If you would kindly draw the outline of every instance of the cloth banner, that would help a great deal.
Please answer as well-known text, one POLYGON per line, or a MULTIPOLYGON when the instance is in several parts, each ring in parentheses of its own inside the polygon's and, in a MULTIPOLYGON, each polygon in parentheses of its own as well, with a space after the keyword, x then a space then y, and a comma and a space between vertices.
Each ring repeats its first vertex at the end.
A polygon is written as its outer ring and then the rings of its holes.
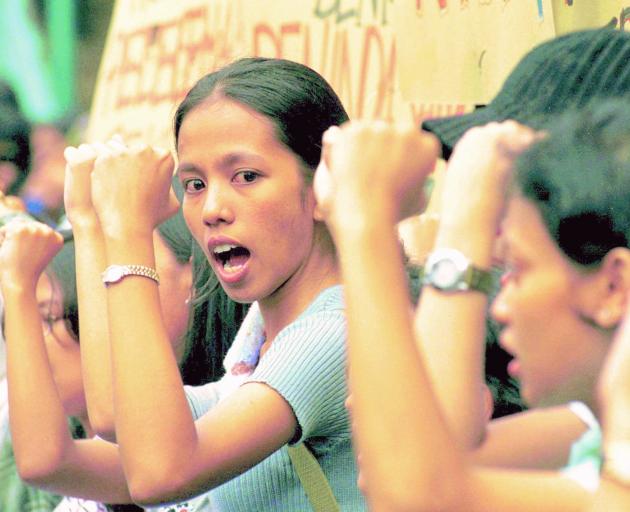
POLYGON ((397 0, 181 0, 117 0, 99 72, 87 137, 88 141, 103 140, 117 132, 130 141, 139 140, 164 146, 172 145, 172 117, 176 106, 197 78, 242 56, 282 57, 305 63, 324 75, 339 94, 351 118, 374 118, 420 122, 423 118, 462 113, 492 98, 517 61, 533 46, 571 28, 604 25, 613 20, 623 28, 627 2, 608 0, 397 0))

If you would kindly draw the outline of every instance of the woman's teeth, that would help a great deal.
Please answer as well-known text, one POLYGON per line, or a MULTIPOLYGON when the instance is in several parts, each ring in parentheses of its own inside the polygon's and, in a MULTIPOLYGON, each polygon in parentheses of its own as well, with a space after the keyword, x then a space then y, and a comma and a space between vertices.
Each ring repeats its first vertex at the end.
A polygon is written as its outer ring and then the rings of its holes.
POLYGON ((231 244, 222 244, 217 246, 213 250, 213 254, 215 258, 223 267, 226 272, 233 273, 241 269, 249 257, 250 254, 248 250, 243 247, 231 244))
POLYGON ((239 270, 242 266, 241 264, 233 266, 232 265, 229 259, 224 263, 223 268, 224 270, 229 273, 233 273, 239 270))
POLYGON ((223 245, 219 245, 214 248, 213 253, 218 256, 228 252, 237 247, 236 245, 226 244, 221 244, 223 245))

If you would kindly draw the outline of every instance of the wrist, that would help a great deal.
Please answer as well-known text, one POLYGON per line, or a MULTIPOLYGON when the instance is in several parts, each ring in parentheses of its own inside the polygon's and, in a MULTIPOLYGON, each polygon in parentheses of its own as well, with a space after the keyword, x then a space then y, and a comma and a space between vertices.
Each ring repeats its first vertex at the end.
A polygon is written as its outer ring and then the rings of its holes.
POLYGON ((370 217, 361 215, 357 210, 353 212, 344 213, 338 217, 336 221, 331 224, 331 230, 336 245, 339 249, 348 247, 358 243, 363 243, 383 236, 384 233, 394 233, 397 238, 396 226, 394 221, 390 221, 384 220, 384 217, 370 217))
POLYGON ((155 258, 152 232, 140 234, 131 234, 127 232, 114 236, 106 236, 104 240, 107 259, 107 265, 142 265, 150 267, 155 267, 155 258))
POLYGON ((466 230, 453 229, 440 225, 435 241, 433 249, 441 249, 443 248, 454 249, 462 253, 476 265, 486 268, 491 268, 493 261, 493 249, 496 233, 492 231, 477 230, 473 227, 466 230))
MULTIPOLYGON (((354 266, 358 258, 370 258, 382 261, 386 254, 390 254, 391 248, 396 246, 396 252, 402 262, 404 253, 402 245, 399 241, 397 232, 394 226, 383 223, 369 223, 364 218, 355 223, 348 223, 345 227, 341 228, 335 240, 339 259, 343 266, 354 266)), ((388 264, 394 263, 388 259, 388 264)))
POLYGON ((127 220, 120 222, 115 222, 105 221, 101 222, 102 232, 107 244, 115 244, 120 242, 129 244, 130 240, 134 242, 139 239, 143 240, 148 238, 152 240, 153 228, 152 226, 144 226, 139 223, 131 224, 127 220))
POLYGON ((83 233, 88 234, 101 233, 101 228, 99 220, 96 214, 83 214, 81 215, 68 215, 67 218, 72 228, 73 233, 83 233))
POLYGON ((81 222, 88 221, 94 219, 98 220, 97 213, 91 205, 86 205, 82 206, 71 206, 65 208, 65 214, 69 221, 74 222, 81 222))
POLYGON ((481 208, 475 210, 470 208, 461 208, 456 205, 454 206, 442 205, 440 223, 440 227, 445 230, 452 231, 467 232, 472 230, 490 234, 494 236, 498 229, 501 218, 500 212, 496 211, 486 211, 481 208))
POLYGON ((3 297, 5 301, 10 300, 11 297, 20 297, 27 293, 34 293, 37 285, 38 278, 29 278, 16 275, 13 273, 3 273, 0 277, 3 297))
POLYGON ((337 196, 333 205, 330 220, 336 230, 343 232, 348 231, 357 234, 368 231, 377 226, 387 225, 393 227, 397 222, 396 205, 382 197, 378 198, 374 198, 358 194, 350 193, 337 196))

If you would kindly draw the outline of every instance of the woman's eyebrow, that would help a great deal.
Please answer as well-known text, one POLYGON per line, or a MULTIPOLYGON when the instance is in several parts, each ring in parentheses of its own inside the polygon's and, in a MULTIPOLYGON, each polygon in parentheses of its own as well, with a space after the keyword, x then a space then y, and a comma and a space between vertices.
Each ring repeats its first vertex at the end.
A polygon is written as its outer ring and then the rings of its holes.
POLYGON ((256 161, 261 163, 265 163, 265 159, 256 153, 245 151, 234 151, 222 156, 218 163, 219 167, 226 168, 230 168, 243 162, 248 162, 256 161))
POLYGON ((176 177, 180 174, 184 172, 193 172, 198 171, 198 167, 196 165, 189 163, 183 163, 179 165, 178 165, 177 169, 176 169, 174 174, 176 177))
MULTIPOLYGON (((224 169, 230 169, 238 165, 246 164, 250 165, 253 163, 256 165, 262 165, 266 164, 267 160, 257 153, 245 151, 233 151, 222 156, 216 163, 217 168, 224 169)), ((183 172, 200 172, 200 167, 192 163, 183 162, 176 168, 175 176, 177 176, 183 172)))

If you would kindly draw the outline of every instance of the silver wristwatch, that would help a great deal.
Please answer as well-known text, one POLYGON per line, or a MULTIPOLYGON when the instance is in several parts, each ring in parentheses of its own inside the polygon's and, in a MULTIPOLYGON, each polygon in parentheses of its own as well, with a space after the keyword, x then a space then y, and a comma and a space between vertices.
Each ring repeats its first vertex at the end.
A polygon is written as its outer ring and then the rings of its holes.
POLYGON ((101 275, 103 283, 107 286, 120 281, 125 277, 133 275, 145 277, 152 279, 159 285, 159 276, 155 269, 141 265, 109 265, 101 275))
POLYGON ((431 286, 437 290, 449 292, 457 292, 473 290, 479 291, 488 295, 493 291, 493 279, 491 271, 475 267, 472 263, 463 253, 455 249, 441 248, 433 251, 428 257, 422 273, 422 284, 431 286))

